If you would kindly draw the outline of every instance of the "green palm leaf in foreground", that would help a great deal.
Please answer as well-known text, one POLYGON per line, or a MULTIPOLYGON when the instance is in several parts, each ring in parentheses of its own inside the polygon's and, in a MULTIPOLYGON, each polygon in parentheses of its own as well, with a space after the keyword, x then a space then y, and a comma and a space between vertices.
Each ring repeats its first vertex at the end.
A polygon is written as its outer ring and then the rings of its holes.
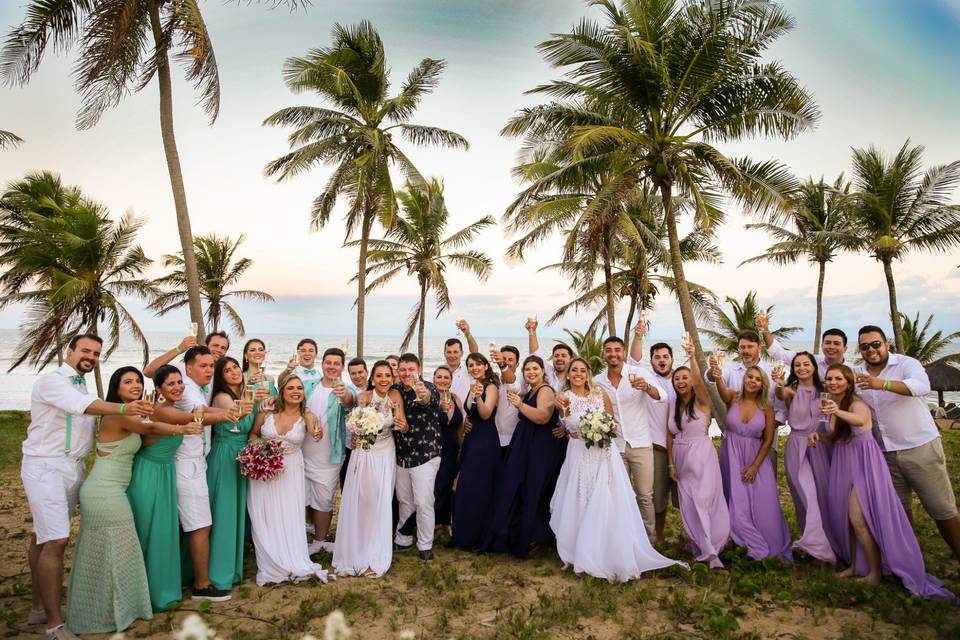
POLYGON ((937 331, 931 335, 927 336, 934 317, 930 314, 922 326, 919 321, 919 312, 911 319, 905 314, 901 313, 902 336, 904 343, 903 350, 899 353, 918 359, 925 368, 940 363, 960 363, 960 353, 941 354, 951 347, 953 341, 960 338, 960 331, 944 335, 943 331, 937 331))
MULTIPOLYGON (((253 259, 235 256, 245 237, 242 233, 236 240, 215 234, 197 236, 194 240, 202 296, 207 306, 205 314, 209 329, 214 332, 220 330, 222 317, 225 313, 235 331, 241 336, 245 335, 245 328, 241 317, 229 299, 242 299, 275 302, 272 296, 262 291, 245 289, 229 289, 235 286, 253 264, 253 259)), ((162 266, 173 269, 169 274, 155 281, 155 285, 163 290, 149 306, 160 315, 186 306, 188 302, 185 286, 184 260, 182 253, 162 256, 162 266)))
POLYGON ((397 205, 391 168, 397 168, 411 184, 426 188, 425 180, 398 144, 400 137, 417 146, 436 145, 466 149, 469 143, 453 131, 410 123, 422 97, 436 88, 446 62, 426 57, 411 71, 396 96, 388 96, 390 85, 385 51, 380 36, 368 21, 354 26, 333 25, 331 47, 311 49, 305 56, 288 58, 283 69, 284 81, 293 93, 315 92, 329 107, 297 106, 281 109, 267 118, 263 125, 294 127, 288 138, 291 151, 267 164, 263 173, 283 181, 319 166, 331 166, 333 170, 321 194, 314 200, 311 213, 311 229, 320 229, 326 224, 339 197, 344 195, 349 202, 345 216, 347 240, 357 232, 359 238, 357 317, 357 355, 362 357, 368 249, 372 227, 376 221, 389 229, 394 221, 397 205))
MULTIPOLYGON (((419 298, 413 308, 400 350, 405 351, 415 331, 418 336, 418 356, 423 360, 425 318, 428 293, 434 292, 438 316, 451 307, 451 297, 446 278, 448 268, 452 266, 471 273, 480 282, 486 281, 492 271, 493 263, 488 254, 468 248, 483 230, 496 225, 492 216, 485 216, 444 238, 449 216, 443 194, 443 185, 438 179, 431 179, 425 189, 413 183, 408 183, 406 190, 397 193, 402 210, 383 239, 370 239, 367 274, 377 277, 365 287, 365 292, 369 293, 386 285, 401 275, 415 276, 419 287, 419 298)), ((347 246, 355 246, 359 241, 352 241, 347 246)))
POLYGON ((0 149, 11 148, 16 146, 23 142, 21 138, 11 132, 0 130, 0 149))

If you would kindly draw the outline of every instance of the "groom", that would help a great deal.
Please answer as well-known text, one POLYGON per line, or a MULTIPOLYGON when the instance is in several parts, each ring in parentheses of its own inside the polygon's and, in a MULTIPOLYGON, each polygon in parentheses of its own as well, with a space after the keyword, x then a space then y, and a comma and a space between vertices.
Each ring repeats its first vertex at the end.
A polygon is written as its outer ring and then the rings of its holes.
POLYGON ((410 430, 404 434, 395 431, 397 465, 396 494, 399 504, 399 522, 394 541, 401 548, 409 548, 413 543, 413 537, 402 533, 401 526, 416 511, 417 547, 422 560, 433 560, 432 550, 435 524, 434 497, 434 485, 440 461, 441 437, 439 394, 434 385, 421 379, 420 360, 413 353, 405 353, 399 359, 398 370, 400 381, 394 388, 398 389, 403 399, 405 415, 410 430))

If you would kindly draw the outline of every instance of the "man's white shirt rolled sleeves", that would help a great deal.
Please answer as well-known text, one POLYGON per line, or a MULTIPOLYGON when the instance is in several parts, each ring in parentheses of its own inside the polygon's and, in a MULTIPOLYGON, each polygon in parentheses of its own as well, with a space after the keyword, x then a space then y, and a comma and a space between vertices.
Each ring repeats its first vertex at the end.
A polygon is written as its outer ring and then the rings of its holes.
POLYGON ((68 457, 78 460, 83 458, 93 447, 95 418, 84 414, 89 405, 98 399, 97 395, 87 392, 84 385, 74 381, 77 372, 67 364, 54 371, 40 376, 33 385, 31 396, 31 419, 25 440, 22 445, 22 455, 34 457, 68 457), (70 424, 68 441, 68 415, 70 424))
POLYGON ((614 417, 619 425, 621 437, 617 438, 617 446, 623 452, 625 443, 634 448, 652 447, 653 439, 650 422, 654 417, 651 412, 651 405, 656 404, 667 404, 668 392, 651 369, 634 365, 625 364, 622 371, 622 379, 615 389, 608 379, 606 369, 594 377, 594 382, 604 390, 610 398, 613 407, 614 417), (632 374, 642 377, 649 385, 656 388, 659 393, 659 399, 655 399, 646 391, 634 389, 631 385, 628 377, 632 374))
MULTIPOLYGON (((929 378, 922 364, 912 357, 891 353, 886 366, 876 377, 882 380, 899 381, 907 386, 912 395, 908 396, 881 390, 858 390, 859 394, 872 410, 873 427, 877 430, 882 448, 889 452, 915 448, 932 441, 941 436, 929 411, 926 397, 930 392, 929 378)), ((861 365, 856 369, 856 373, 867 373, 865 366, 861 365)))
MULTIPOLYGON (((204 425, 202 434, 192 435, 184 435, 182 441, 175 454, 175 460, 205 457, 210 451, 212 427, 204 425)), ((208 384, 208 391, 204 391, 189 376, 183 375, 184 391, 181 399, 175 403, 175 407, 181 411, 190 412, 195 408, 201 406, 210 406, 211 398, 208 384)))
POLYGON ((450 389, 461 401, 465 405, 467 396, 473 381, 469 374, 465 363, 461 363, 459 367, 452 372, 452 377, 450 389))

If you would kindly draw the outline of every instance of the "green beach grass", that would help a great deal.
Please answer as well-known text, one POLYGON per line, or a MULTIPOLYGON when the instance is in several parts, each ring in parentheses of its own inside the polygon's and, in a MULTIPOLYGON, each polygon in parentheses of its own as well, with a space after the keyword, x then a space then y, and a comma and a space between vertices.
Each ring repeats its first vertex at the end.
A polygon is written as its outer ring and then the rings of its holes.
MULTIPOLYGON (((353 629, 352 639, 397 638, 401 630, 413 630, 418 638, 547 640, 551 639, 732 638, 960 638, 960 609, 947 603, 923 600, 906 592, 897 579, 887 577, 877 589, 834 578, 835 568, 802 559, 792 566, 771 560, 755 563, 733 548, 723 553, 729 571, 709 572, 704 564, 694 563, 690 571, 670 568, 622 585, 563 572, 554 551, 543 550, 526 561, 443 549, 444 536, 438 539, 435 563, 422 563, 413 552, 396 553, 391 570, 380 580, 342 578, 325 586, 318 583, 258 587, 253 580, 255 569, 252 557, 248 559, 244 583, 235 588, 232 601, 212 606, 185 600, 177 610, 160 614, 129 629, 125 637, 168 637, 189 611, 200 611, 223 638, 298 638, 307 633, 322 635, 324 618, 333 610, 340 609, 353 629)), ((18 475, 19 448, 28 420, 22 412, 0 411, 0 514, 5 518, 0 527, 6 548, 0 594, 3 613, 0 633, 10 638, 40 630, 23 624, 30 605, 24 543, 29 521, 12 522, 9 516, 18 509, 23 521, 23 505, 13 504, 13 497, 23 495, 18 475)), ((915 510, 917 532, 929 570, 960 594, 958 565, 937 533, 935 525, 917 504, 915 510)), ((681 544, 682 528, 676 508, 669 510, 666 555, 691 561, 681 544)), ((955 489, 960 485, 960 431, 942 432, 955 489)), ((781 468, 779 480, 783 507, 794 529, 793 510, 781 468)), ((331 557, 323 552, 315 557, 327 568, 331 557)))

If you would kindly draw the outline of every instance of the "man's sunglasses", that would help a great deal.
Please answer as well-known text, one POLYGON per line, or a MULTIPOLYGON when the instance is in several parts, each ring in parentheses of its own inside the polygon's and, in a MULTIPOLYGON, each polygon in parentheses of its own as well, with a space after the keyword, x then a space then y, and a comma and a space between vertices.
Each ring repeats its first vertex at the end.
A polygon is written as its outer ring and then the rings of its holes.
POLYGON ((877 340, 867 343, 859 343, 859 351, 867 351, 868 349, 879 350, 883 344, 883 341, 879 340, 877 340))

